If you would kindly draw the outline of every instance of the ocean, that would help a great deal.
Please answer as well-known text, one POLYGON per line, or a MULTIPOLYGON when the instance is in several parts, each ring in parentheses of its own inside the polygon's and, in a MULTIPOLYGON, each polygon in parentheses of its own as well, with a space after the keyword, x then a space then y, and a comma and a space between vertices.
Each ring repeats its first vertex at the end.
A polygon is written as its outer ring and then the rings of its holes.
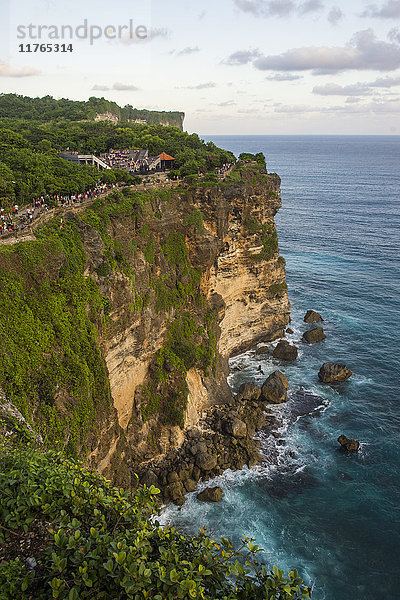
POLYGON ((228 471, 214 481, 225 490, 222 503, 214 505, 198 502, 192 493, 183 508, 168 507, 161 518, 192 534, 204 525, 215 537, 226 536, 238 541, 243 534, 252 538, 264 548, 263 561, 286 570, 297 568, 307 583, 313 586, 313 600, 400 600, 400 400, 399 396, 400 232, 400 136, 206 136, 218 145, 235 153, 264 151, 268 171, 281 175, 283 206, 276 218, 281 255, 287 260, 287 280, 292 308, 292 335, 288 336, 300 349, 298 361, 285 364, 269 356, 259 358, 252 351, 231 360, 230 384, 235 393, 243 381, 261 382, 277 368, 288 377, 292 397, 287 405, 275 408, 281 422, 281 441, 260 436, 267 459, 261 466, 234 473, 228 471), (317 374, 323 362, 344 362, 355 374, 348 382, 335 387, 320 384, 317 374), (302 319, 309 308, 322 313, 327 340, 311 347, 300 342, 302 334, 308 327, 302 319), (336 438, 342 433, 361 442, 358 454, 342 453, 336 438), (264 375, 256 371, 261 364, 264 375))

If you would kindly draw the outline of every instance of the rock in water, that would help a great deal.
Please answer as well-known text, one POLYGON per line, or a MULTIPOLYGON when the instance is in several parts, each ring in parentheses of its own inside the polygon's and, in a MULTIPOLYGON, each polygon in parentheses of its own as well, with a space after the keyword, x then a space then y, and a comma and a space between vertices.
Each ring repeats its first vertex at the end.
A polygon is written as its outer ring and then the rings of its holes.
POLYGON ((318 376, 321 381, 325 383, 336 383, 343 382, 350 378, 353 374, 346 365, 342 364, 336 364, 324 363, 321 367, 318 376))
POLYGON ((282 403, 287 401, 287 389, 289 388, 289 384, 287 378, 279 371, 275 371, 267 378, 262 387, 262 393, 266 401, 276 404, 282 403))
POLYGON ((298 355, 298 351, 296 347, 291 345, 287 340, 281 340, 277 345, 274 350, 272 356, 279 359, 291 361, 296 360, 298 355))
POLYGON ((223 497, 223 490, 219 487, 214 487, 212 488, 207 488, 203 491, 201 492, 197 495, 197 499, 200 501, 207 502, 221 502, 221 501, 223 497))
POLYGON ((250 383, 245 383, 240 386, 239 391, 235 399, 239 401, 246 400, 258 400, 261 395, 261 388, 252 382, 248 382, 250 383))
POLYGON ((287 334, 290 335, 294 333, 294 332, 291 328, 287 328, 286 331, 287 334))
POLYGON ((268 355, 270 352, 270 350, 268 346, 262 346, 256 349, 256 355, 268 355))
POLYGON ((343 433, 340 437, 339 435, 338 441, 341 445, 344 448, 348 451, 352 451, 354 452, 359 450, 360 444, 358 441, 350 438, 347 438, 343 433))
POLYGON ((326 336, 322 327, 317 327, 315 328, 305 332, 303 335, 302 341, 309 344, 313 344, 317 343, 326 339, 326 336))
POLYGON ((304 318, 304 321, 307 323, 322 322, 323 320, 322 316, 320 314, 313 310, 308 310, 304 318))

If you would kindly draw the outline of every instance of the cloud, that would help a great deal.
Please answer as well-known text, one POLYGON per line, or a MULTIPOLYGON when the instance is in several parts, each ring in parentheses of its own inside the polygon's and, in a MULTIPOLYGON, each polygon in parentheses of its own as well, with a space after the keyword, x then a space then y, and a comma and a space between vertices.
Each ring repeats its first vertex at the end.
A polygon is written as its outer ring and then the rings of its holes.
POLYGON ((387 89, 398 86, 400 85, 400 77, 386 77, 382 78, 379 78, 371 82, 360 82, 343 86, 333 83, 327 83, 329 84, 314 87, 312 91, 314 94, 326 96, 332 95, 335 96, 346 96, 351 97, 371 95, 376 88, 387 89))
POLYGON ((258 49, 250 50, 238 51, 231 54, 223 63, 232 66, 242 65, 247 64, 251 62, 256 58, 260 57, 262 55, 258 49))
POLYGON ((284 105, 280 104, 275 106, 274 111, 278 113, 292 114, 296 114, 300 113, 302 114, 306 112, 313 112, 317 110, 319 111, 319 107, 318 109, 305 105, 284 105))
POLYGON ((218 105, 216 106, 223 107, 235 106, 236 104, 237 103, 232 100, 229 100, 227 101, 216 104, 218 105))
POLYGON ((365 17, 386 18, 393 19, 400 18, 400 0, 388 0, 386 3, 379 7, 376 4, 368 6, 361 16, 365 17))
POLYGON ((133 85, 123 83, 115 82, 112 87, 100 84, 97 84, 93 85, 92 90, 101 91, 139 91, 139 88, 133 85))
POLYGON ((333 7, 332 7, 328 14, 328 22, 335 26, 336 25, 343 19, 344 15, 344 14, 340 8, 336 6, 335 6, 333 7))
POLYGON ((395 43, 400 44, 400 29, 398 28, 394 28, 389 31, 388 36, 387 36, 389 40, 395 43))
POLYGON ((306 14, 319 11, 323 9, 323 5, 321 1, 319 0, 307 0, 297 8, 300 14, 306 14))
POLYGON ((196 47, 187 47, 176 53, 180 56, 186 55, 190 55, 194 53, 196 53, 200 51, 200 49, 197 45, 196 47))
POLYGON ((107 86, 99 84, 95 84, 94 86, 93 84, 92 90, 101 91, 109 91, 111 88, 107 86))
POLYGON ((147 28, 147 35, 143 38, 139 38, 135 36, 131 37, 127 34, 121 37, 122 38, 116 41, 121 43, 125 45, 129 45, 149 42, 155 39, 160 38, 168 38, 170 35, 170 30, 166 28, 147 28))
POLYGON ((302 79, 302 75, 296 75, 288 73, 287 74, 283 73, 279 73, 269 76, 265 78, 270 81, 280 81, 278 82, 285 81, 292 81, 302 79))
POLYGON ((362 83, 357 83, 344 86, 339 85, 334 83, 327 83, 329 84, 314 87, 312 91, 314 94, 328 96, 328 95, 343 96, 354 96, 367 95, 371 94, 368 84, 362 83))
POLYGON ((122 91, 139 91, 139 88, 131 84, 128 84, 116 82, 117 83, 114 83, 112 88, 113 90, 122 91))
POLYGON ((322 9, 324 4, 319 0, 304 0, 302 3, 295 0, 233 0, 235 6, 244 12, 252 14, 258 17, 285 17, 294 14, 304 15, 312 12, 316 12, 322 9))
POLYGON ((181 89, 198 90, 211 89, 216 87, 216 83, 214 82, 207 82, 205 83, 201 83, 196 85, 190 86, 186 86, 175 88, 177 89, 181 89))
POLYGON ((395 78, 386 76, 388 77, 380 78, 369 84, 372 87, 385 88, 389 88, 393 87, 398 86, 400 85, 400 77, 395 77, 395 78))
POLYGON ((22 67, 18 69, 12 67, 8 64, 0 60, 0 77, 15 77, 17 78, 33 76, 40 74, 40 71, 32 67, 22 67))
POLYGON ((400 45, 377 40, 373 31, 369 29, 355 34, 349 43, 343 47, 329 47, 325 46, 319 47, 315 46, 291 49, 279 55, 265 56, 257 58, 253 64, 258 70, 299 71, 311 70, 316 74, 331 74, 349 70, 367 70, 390 71, 400 68, 400 45))

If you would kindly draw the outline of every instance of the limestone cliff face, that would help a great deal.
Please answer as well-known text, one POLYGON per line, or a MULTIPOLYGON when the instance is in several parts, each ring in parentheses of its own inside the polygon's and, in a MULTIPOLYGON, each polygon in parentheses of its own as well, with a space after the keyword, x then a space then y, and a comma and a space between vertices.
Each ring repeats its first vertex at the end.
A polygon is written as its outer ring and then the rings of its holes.
POLYGON ((1 341, 0 384, 24 417, 41 432, 49 444, 68 448, 70 453, 87 458, 91 465, 119 484, 130 485, 133 472, 151 460, 158 459, 184 444, 187 431, 207 422, 204 412, 214 405, 229 405, 232 397, 227 381, 229 356, 282 335, 290 313, 285 277, 284 259, 280 259, 274 217, 280 206, 279 176, 264 173, 254 165, 239 164, 225 180, 171 189, 141 191, 126 189, 87 205, 43 225, 31 242, 18 244, 9 251, 0 253, 0 290, 5 328, 1 341))
MULTIPOLYGON (((226 382, 229 356, 250 348, 260 341, 270 341, 282 335, 291 315, 285 280, 284 260, 279 257, 274 217, 281 205, 279 176, 261 174, 248 170, 241 174, 240 181, 174 193, 166 201, 155 195, 147 208, 129 219, 113 221, 110 232, 122 248, 138 239, 137 248, 130 258, 134 281, 119 271, 114 271, 108 279, 97 276, 98 282, 112 303, 111 324, 101 343, 109 374, 111 390, 119 426, 93 453, 92 459, 107 476, 111 476, 116 460, 121 465, 120 452, 133 466, 168 452, 183 443, 183 429, 195 426, 204 410, 212 405, 229 401, 231 394, 226 382), (196 329, 192 339, 198 348, 214 345, 213 356, 207 368, 201 368, 199 361, 187 365, 183 382, 179 369, 165 353, 166 341, 171 338, 170 330, 183 312, 189 315, 196 329), (168 258, 168 240, 175 235, 181 236, 187 249, 187 268, 183 269, 168 258), (186 388, 187 400, 183 406, 183 420, 176 424, 166 421, 164 413, 172 402, 181 403, 173 388, 186 388), (190 292, 180 301, 165 304, 164 299, 185 286, 190 290, 193 273, 199 273, 198 284, 202 297, 193 299, 190 292), (212 332, 204 334, 205 322, 213 314, 212 332), (168 403, 151 409, 159 400, 159 395, 169 398, 168 403)), ((86 249, 89 265, 98 267, 100 241, 95 245, 92 238, 86 249)), ((180 357, 176 339, 172 348, 180 357)))

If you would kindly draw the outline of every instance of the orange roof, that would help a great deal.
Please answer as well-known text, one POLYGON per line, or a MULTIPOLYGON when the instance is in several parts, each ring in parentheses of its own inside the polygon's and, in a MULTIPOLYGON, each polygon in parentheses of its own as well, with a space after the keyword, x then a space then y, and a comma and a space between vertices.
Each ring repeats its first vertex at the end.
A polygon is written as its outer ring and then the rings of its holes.
POLYGON ((168 161, 175 160, 174 157, 173 157, 169 155, 164 152, 157 156, 163 161, 168 161))

